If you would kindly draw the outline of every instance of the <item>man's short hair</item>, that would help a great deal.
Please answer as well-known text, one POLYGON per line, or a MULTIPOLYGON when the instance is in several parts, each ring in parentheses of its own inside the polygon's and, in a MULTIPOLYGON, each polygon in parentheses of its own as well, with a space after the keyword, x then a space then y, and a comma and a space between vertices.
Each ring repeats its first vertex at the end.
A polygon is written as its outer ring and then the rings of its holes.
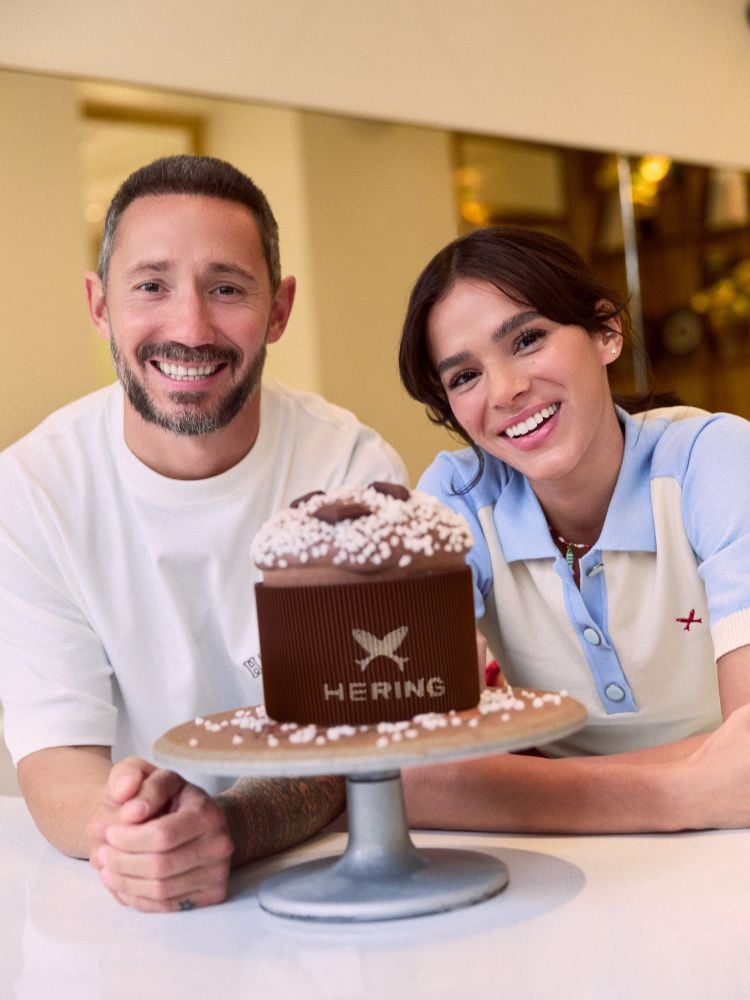
POLYGON ((207 156, 176 155, 159 159, 135 171, 121 185, 108 207, 98 262, 98 273, 106 290, 109 266, 122 213, 134 201, 142 197, 165 194, 188 194, 215 197, 245 205, 251 212, 257 223, 270 280, 271 290, 275 293, 281 278, 278 226, 266 197, 250 178, 225 161, 207 156))

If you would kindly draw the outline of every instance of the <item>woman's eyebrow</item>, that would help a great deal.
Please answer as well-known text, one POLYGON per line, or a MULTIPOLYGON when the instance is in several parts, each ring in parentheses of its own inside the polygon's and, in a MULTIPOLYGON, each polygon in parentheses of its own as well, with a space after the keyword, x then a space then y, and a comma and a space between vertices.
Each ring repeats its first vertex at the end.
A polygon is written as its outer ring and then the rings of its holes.
POLYGON ((523 312, 516 314, 503 321, 492 334, 492 340, 496 342, 532 320, 537 320, 543 318, 541 313, 536 310, 528 310, 523 312))
MULTIPOLYGON (((503 321, 492 333, 493 343, 508 335, 518 328, 533 320, 543 319, 542 314, 535 310, 527 310, 510 317, 503 321)), ((448 370, 454 367, 465 363, 470 360, 471 354, 467 351, 462 351, 446 357, 436 365, 436 375, 441 376, 448 370)))
POLYGON ((449 356, 440 361, 436 367, 436 375, 441 376, 448 370, 469 360, 471 356, 469 352, 463 351, 449 356))

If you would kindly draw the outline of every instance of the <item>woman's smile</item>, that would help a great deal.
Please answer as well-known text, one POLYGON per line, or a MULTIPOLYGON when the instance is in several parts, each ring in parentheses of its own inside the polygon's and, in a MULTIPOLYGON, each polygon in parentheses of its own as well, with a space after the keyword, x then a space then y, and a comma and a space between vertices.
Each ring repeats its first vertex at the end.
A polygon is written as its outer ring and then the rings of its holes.
POLYGON ((559 410, 559 403, 554 403, 534 411, 530 416, 521 418, 516 422, 507 427, 503 432, 505 436, 518 442, 524 439, 531 439, 538 440, 536 432, 547 425, 559 410))

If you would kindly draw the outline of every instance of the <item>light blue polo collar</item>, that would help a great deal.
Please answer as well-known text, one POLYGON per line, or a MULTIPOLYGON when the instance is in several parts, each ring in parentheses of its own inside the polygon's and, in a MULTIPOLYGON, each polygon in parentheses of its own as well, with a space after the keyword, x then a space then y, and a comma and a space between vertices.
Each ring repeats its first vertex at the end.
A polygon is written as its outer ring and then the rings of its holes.
MULTIPOLYGON (((601 551, 656 551, 656 542, 650 491, 650 467, 654 449, 667 421, 636 419, 617 406, 618 417, 624 429, 624 447, 622 464, 606 520, 596 548, 601 551)), ((494 520, 505 558, 509 561, 556 557, 558 551, 551 537, 543 511, 526 477, 505 466, 506 481, 494 509, 494 520)), ((486 462, 491 465, 495 460, 485 455, 486 462)))

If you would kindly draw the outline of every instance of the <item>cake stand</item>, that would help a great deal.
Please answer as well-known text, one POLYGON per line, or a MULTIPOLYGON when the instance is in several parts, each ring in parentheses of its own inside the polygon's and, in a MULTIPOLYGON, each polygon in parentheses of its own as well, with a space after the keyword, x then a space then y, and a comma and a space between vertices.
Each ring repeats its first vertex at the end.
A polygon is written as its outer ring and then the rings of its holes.
POLYGON ((587 714, 581 704, 562 694, 508 688, 484 693, 478 707, 468 711, 418 717, 406 722, 354 727, 286 726, 268 719, 262 706, 209 715, 173 728, 159 739, 153 748, 158 762, 172 767, 189 766, 208 774, 265 777, 342 775, 346 778, 348 814, 348 845, 342 856, 310 861, 285 870, 263 882, 257 891, 261 907, 275 915, 314 921, 358 922, 403 918, 445 911, 477 903, 499 893, 509 881, 505 864, 481 852, 446 849, 417 849, 410 838, 405 811, 400 768, 473 758, 539 746, 573 733, 583 725, 587 714))

